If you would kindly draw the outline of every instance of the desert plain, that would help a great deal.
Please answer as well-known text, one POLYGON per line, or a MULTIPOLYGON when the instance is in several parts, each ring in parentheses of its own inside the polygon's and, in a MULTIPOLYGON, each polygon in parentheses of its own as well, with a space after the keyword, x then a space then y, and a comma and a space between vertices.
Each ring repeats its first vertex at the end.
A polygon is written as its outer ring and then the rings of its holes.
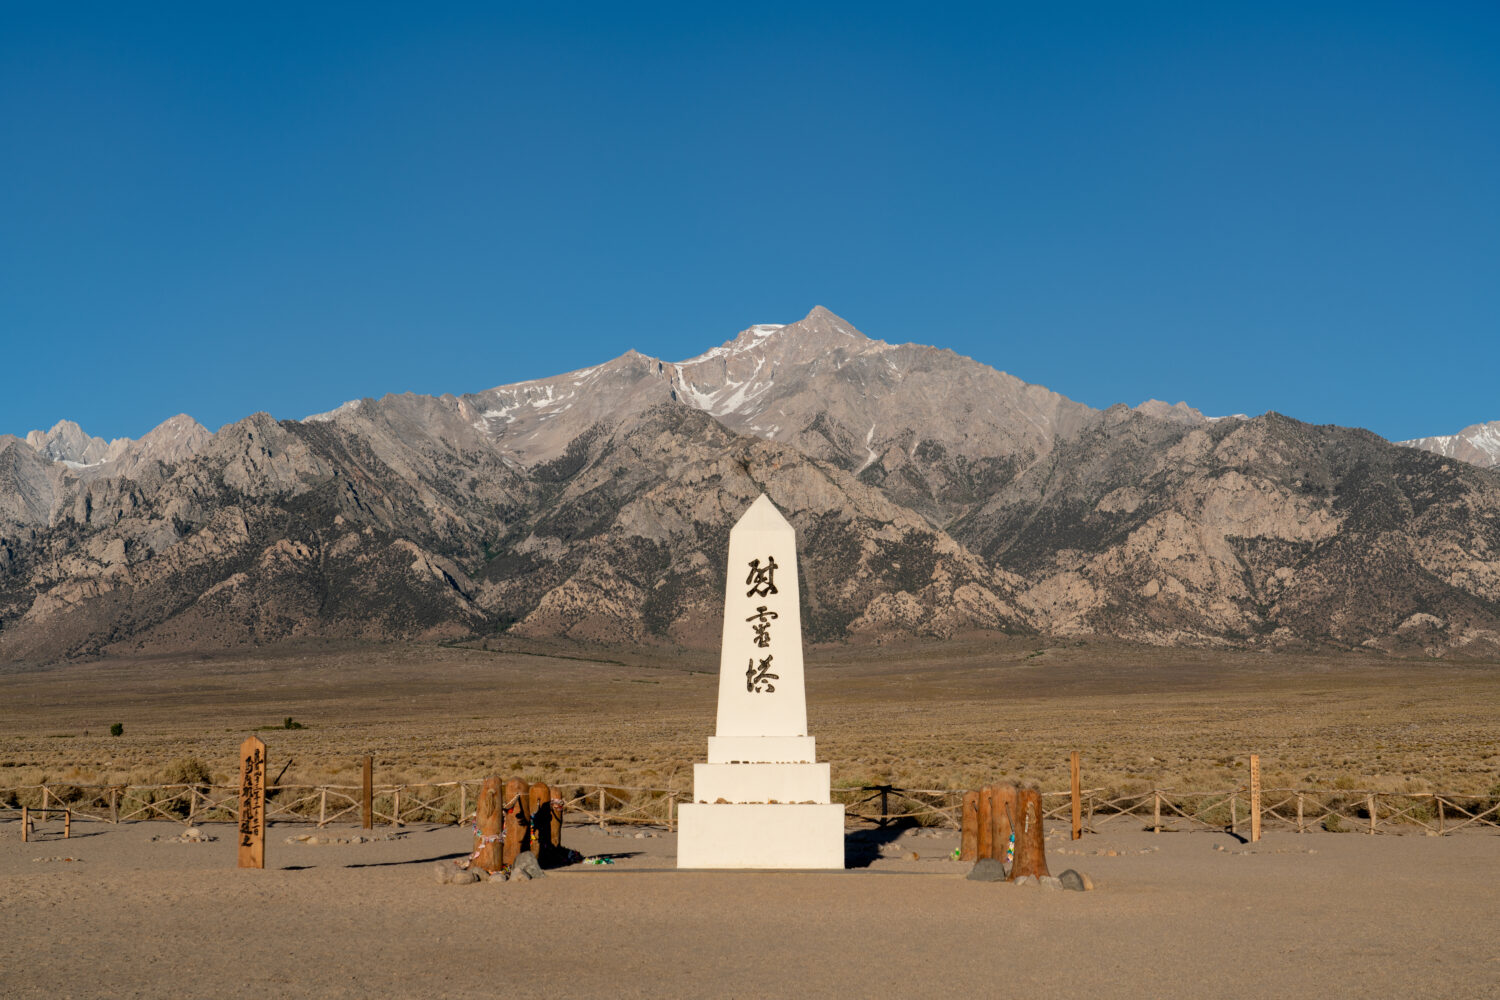
MULTIPOLYGON (((467 828, 416 821, 363 845, 287 843, 310 826, 273 824, 264 871, 236 870, 229 825, 203 823, 210 843, 176 843, 173 822, 77 822, 68 841, 50 819, 23 845, 15 812, 0 809, 0 992, 7 996, 889 996, 1364 996, 1389 993, 1460 997, 1500 996, 1500 908, 1494 903, 1500 829, 1472 826, 1455 835, 1269 830, 1260 842, 1180 822, 1159 835, 1122 816, 1071 842, 1065 822, 1048 827, 1048 866, 1085 872, 1096 887, 1084 893, 965 881, 953 829, 850 824, 850 870, 825 873, 679 872, 665 827, 567 828, 566 845, 615 864, 557 869, 538 882, 438 885, 431 870, 468 853, 467 828)), ((1066 789, 1069 751, 1081 753, 1085 785, 1114 792, 1154 788, 1213 791, 1244 783, 1247 754, 1258 753, 1267 786, 1500 796, 1500 665, 1353 654, 1260 654, 980 637, 946 644, 809 648, 808 721, 837 786, 887 783, 909 788, 965 788, 1004 779, 1066 789)), ((232 782, 237 745, 251 731, 262 737, 283 783, 354 783, 362 755, 374 756, 378 783, 505 777, 685 790, 713 727, 717 664, 712 652, 312 643, 244 653, 106 660, 0 672, 0 796, 21 785, 159 782, 184 760, 199 762, 216 782, 232 782)))

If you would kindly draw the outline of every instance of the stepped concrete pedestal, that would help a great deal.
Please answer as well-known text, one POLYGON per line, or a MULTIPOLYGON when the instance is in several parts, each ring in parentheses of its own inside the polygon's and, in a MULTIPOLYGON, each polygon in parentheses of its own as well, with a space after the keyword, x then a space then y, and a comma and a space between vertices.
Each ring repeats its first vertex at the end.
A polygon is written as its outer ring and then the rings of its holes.
POLYGON ((815 740, 806 731, 806 712, 794 530, 765 496, 758 498, 731 531, 716 734, 708 740, 708 762, 694 765, 694 801, 679 806, 678 868, 839 869, 844 867, 844 806, 831 803, 829 764, 815 762, 815 740))

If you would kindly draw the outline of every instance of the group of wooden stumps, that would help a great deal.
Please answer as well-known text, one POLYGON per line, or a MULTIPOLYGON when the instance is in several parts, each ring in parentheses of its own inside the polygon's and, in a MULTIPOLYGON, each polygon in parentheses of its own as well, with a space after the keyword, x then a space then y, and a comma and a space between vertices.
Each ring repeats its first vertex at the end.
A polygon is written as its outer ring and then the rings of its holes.
POLYGON ((547 865, 566 853, 561 843, 564 800, 561 788, 538 782, 530 785, 522 778, 511 778, 502 785, 500 777, 489 777, 483 782, 476 805, 474 851, 465 867, 478 867, 491 874, 510 870, 522 852, 531 851, 542 865, 547 865))
POLYGON ((1008 867, 1007 880, 1011 881, 1028 876, 1043 878, 1049 875, 1045 855, 1040 791, 1036 788, 1009 784, 998 784, 965 793, 962 808, 960 861, 993 859, 1008 867))

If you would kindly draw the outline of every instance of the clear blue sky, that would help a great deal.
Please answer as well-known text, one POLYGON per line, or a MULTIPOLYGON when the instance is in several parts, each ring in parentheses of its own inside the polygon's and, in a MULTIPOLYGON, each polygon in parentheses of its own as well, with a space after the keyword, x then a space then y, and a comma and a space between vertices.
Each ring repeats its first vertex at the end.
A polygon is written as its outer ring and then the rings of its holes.
POLYGON ((1210 413, 1281 411, 1305 420, 1363 426, 1393 438, 1454 431, 1500 412, 1500 3, 824 4, 406 4, 0 3, 0 432, 21 433, 68 416, 102 436, 136 436, 180 410, 214 428, 259 409, 292 419, 365 395, 470 391, 585 366, 634 348, 672 361, 693 355, 755 322, 788 322, 823 303, 876 338, 942 345, 1092 405, 1182 398, 1210 413))

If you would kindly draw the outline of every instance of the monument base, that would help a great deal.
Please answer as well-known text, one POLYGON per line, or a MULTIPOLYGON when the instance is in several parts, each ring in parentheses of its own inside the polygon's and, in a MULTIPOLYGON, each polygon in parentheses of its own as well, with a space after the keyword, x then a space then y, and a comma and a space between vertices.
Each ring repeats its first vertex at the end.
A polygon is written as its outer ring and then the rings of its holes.
POLYGON ((842 804, 683 803, 678 810, 678 869, 841 869, 845 868, 844 829, 845 808, 842 804))

